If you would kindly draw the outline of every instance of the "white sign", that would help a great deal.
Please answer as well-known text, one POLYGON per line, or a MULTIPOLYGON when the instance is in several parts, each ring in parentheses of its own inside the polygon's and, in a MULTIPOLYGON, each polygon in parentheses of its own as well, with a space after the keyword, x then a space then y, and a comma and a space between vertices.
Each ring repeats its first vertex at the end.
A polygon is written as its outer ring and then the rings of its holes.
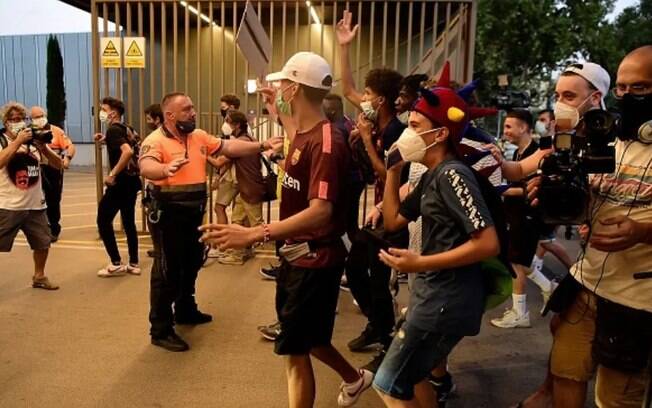
POLYGON ((100 39, 100 46, 101 66, 104 68, 121 68, 121 37, 104 37, 100 39))
POLYGON ((264 78, 270 63, 272 54, 272 44, 263 27, 251 3, 248 0, 236 37, 236 42, 241 51, 248 62, 250 67, 259 78, 264 78))
POLYGON ((145 69, 145 37, 124 37, 124 42, 125 50, 124 57, 125 61, 124 64, 125 68, 134 68, 145 69))

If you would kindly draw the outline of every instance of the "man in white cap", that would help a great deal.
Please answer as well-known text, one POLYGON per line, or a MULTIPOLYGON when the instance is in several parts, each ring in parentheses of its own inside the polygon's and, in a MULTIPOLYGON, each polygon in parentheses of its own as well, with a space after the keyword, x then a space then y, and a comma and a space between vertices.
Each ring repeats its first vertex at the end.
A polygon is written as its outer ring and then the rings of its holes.
MULTIPOLYGON (((556 122, 556 130, 572 130, 577 126, 584 114, 590 110, 604 108, 604 99, 609 91, 610 83, 610 76, 604 68, 597 64, 589 62, 571 64, 565 68, 556 84, 554 95, 555 99, 554 114, 556 122)), ((537 171, 541 159, 548 154, 550 150, 540 150, 523 160, 519 161, 505 161, 500 152, 495 146, 488 144, 487 148, 491 149, 494 156, 501 163, 501 169, 504 177, 511 181, 517 181, 537 171)))
POLYGON ((267 81, 277 84, 276 111, 290 116, 297 129, 295 133, 290 135, 291 142, 286 160, 281 196, 280 221, 249 228, 233 225, 204 225, 202 240, 222 249, 247 247, 256 243, 265 243, 271 240, 286 240, 281 252, 283 263, 277 279, 276 307, 281 330, 275 342, 275 353, 287 356, 287 375, 290 407, 312 407, 315 399, 315 383, 311 355, 336 371, 343 379, 338 401, 338 406, 351 406, 371 384, 373 373, 352 367, 331 344, 339 287, 346 251, 341 237, 346 230, 346 199, 350 160, 350 155, 344 139, 326 118, 322 108, 322 101, 331 88, 333 79, 331 68, 321 56, 307 52, 299 52, 290 58, 281 71, 267 76, 267 81))

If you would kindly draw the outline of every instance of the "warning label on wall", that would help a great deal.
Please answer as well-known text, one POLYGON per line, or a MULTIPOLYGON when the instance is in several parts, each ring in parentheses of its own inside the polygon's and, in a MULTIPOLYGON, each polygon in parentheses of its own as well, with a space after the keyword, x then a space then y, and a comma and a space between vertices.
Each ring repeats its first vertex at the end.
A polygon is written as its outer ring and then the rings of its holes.
POLYGON ((124 44, 126 49, 125 56, 125 68, 145 68, 145 37, 124 37, 124 44))
POLYGON ((100 48, 101 66, 104 68, 121 68, 121 41, 120 37, 105 37, 100 39, 100 48))

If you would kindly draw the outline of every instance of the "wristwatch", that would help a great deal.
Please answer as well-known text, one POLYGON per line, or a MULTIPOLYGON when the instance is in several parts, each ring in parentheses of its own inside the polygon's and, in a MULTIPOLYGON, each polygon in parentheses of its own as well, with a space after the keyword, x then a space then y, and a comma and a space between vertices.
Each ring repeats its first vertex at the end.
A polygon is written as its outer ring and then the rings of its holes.
POLYGON ((267 150, 265 147, 265 142, 261 141, 259 142, 260 144, 259 149, 261 153, 267 150))

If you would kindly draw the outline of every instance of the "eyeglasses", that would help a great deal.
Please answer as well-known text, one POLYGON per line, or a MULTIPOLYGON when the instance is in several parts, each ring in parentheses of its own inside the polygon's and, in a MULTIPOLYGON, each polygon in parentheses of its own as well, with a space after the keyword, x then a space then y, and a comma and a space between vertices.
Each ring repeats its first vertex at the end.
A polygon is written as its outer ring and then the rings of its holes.
POLYGON ((613 96, 619 99, 623 97, 627 93, 636 96, 642 96, 648 94, 652 92, 652 84, 635 84, 630 86, 626 85, 618 85, 612 89, 613 96))

